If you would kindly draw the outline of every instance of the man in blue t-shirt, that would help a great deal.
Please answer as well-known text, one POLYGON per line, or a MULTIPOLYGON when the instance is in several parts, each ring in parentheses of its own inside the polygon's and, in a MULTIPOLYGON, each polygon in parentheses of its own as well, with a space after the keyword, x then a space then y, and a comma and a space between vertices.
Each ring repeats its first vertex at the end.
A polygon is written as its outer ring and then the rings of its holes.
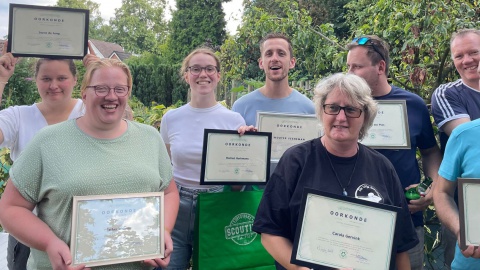
MULTIPOLYGON (((480 166, 478 166, 478 158, 480 154, 480 144, 478 144, 478 134, 480 134, 480 118, 463 124, 457 127, 453 130, 446 146, 444 158, 439 169, 439 175, 434 193, 435 205, 439 219, 449 230, 453 232, 458 240, 460 232, 459 213, 454 200, 453 195, 457 185, 457 178, 472 178, 476 179, 480 178, 480 166)), ((454 259, 451 265, 451 270, 461 270, 480 269, 480 248, 470 245, 464 250, 460 250, 459 246, 455 244, 455 254, 454 259)), ((475 230, 479 230, 478 226, 474 226, 475 230)), ((471 206, 476 208, 476 205, 471 206)))
MULTIPOLYGON (((416 149, 420 150, 422 157, 422 163, 425 175, 435 180, 441 160, 441 154, 434 135, 429 113, 425 103, 419 96, 388 83, 389 53, 389 45, 379 37, 371 35, 354 39, 347 47, 349 51, 347 57, 348 72, 359 76, 365 79, 371 88, 373 98, 377 100, 406 100, 411 149, 376 149, 382 154, 387 157, 394 166, 404 188, 420 182, 421 175, 416 157, 416 149)), ((426 196, 417 200, 411 200, 408 206, 420 241, 417 246, 408 251, 412 270, 423 269, 424 250, 423 210, 433 202, 432 195, 430 191, 426 196)))
POLYGON ((315 110, 313 102, 301 93, 289 86, 288 77, 289 70, 295 67, 296 60, 294 56, 291 41, 285 35, 278 33, 270 33, 260 40, 260 48, 261 56, 258 61, 260 69, 264 70, 266 77, 265 85, 242 97, 235 101, 232 107, 232 110, 241 114, 245 120, 247 125, 256 126, 257 111, 302 114, 314 114, 315 110))
MULTIPOLYGON (((462 29, 453 34, 450 41, 451 57, 458 73, 460 77, 457 81, 440 85, 434 92, 432 96, 432 113, 440 132, 441 151, 444 152, 449 137, 453 130, 461 124, 480 118, 480 91, 479 82, 480 76, 477 70, 479 66, 480 58, 480 31, 475 29, 462 29)), ((442 243, 444 247, 444 255, 445 263, 448 267, 453 260, 456 244, 457 237, 442 225, 442 243)), ((455 192, 455 199, 457 193, 455 192)))

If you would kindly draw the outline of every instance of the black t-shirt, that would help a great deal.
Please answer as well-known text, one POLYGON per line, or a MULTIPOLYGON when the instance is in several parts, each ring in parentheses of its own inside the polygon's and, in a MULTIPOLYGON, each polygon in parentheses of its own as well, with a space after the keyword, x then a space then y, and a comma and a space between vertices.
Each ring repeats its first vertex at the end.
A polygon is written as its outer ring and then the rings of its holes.
MULTIPOLYGON (((298 219, 303 191, 305 187, 340 195, 344 190, 339 184, 327 157, 327 151, 318 138, 292 147, 285 152, 280 160, 265 189, 264 194, 259 206, 253 226, 254 231, 288 238, 293 244, 298 219)), ((418 243, 418 239, 409 212, 402 187, 394 168, 387 158, 374 150, 359 144, 358 161, 350 184, 346 187, 347 180, 341 181, 349 196, 395 206, 402 208, 398 216, 393 253, 399 253, 409 250, 418 243)), ((347 168, 353 168, 354 158, 342 158, 333 156, 332 163, 343 162, 347 168)), ((284 268, 277 264, 277 269, 284 269, 284 268)), ((347 173, 338 175, 349 175, 351 169, 347 173)))

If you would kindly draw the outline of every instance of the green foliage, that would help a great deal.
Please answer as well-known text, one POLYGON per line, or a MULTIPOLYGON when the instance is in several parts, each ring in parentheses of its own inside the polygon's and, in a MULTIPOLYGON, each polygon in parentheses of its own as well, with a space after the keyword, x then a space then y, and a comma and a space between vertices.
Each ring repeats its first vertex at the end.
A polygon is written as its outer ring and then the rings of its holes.
POLYGON ((352 30, 352 36, 358 36, 364 34, 375 34, 384 39, 390 44, 391 65, 390 74, 393 83, 419 95, 427 101, 430 100, 432 92, 439 84, 454 80, 457 76, 454 66, 450 59, 449 39, 452 33, 458 29, 479 27, 479 7, 476 1, 451 0, 447 1, 405 1, 385 0, 381 1, 365 0, 353 1, 346 5, 348 12, 346 16, 352 30))
MULTIPOLYGON (((12 162, 10 158, 10 152, 8 148, 3 148, 1 149, 0 150, 0 198, 1 198, 7 184, 7 180, 9 179, 9 171, 12 164, 12 162)), ((0 224, 0 232, 4 231, 3 230, 0 224)))
POLYGON ((226 36, 225 25, 226 27, 225 15, 221 4, 227 0, 177 0, 176 3, 177 10, 173 12, 170 24, 171 31, 168 43, 168 47, 170 51, 170 58, 176 63, 181 62, 185 56, 187 56, 189 52, 198 47, 206 45, 216 49, 223 43, 226 36))
POLYGON ((165 104, 168 106, 180 100, 186 100, 187 98, 188 87, 182 80, 178 72, 180 65, 169 65, 163 64, 160 58, 151 54, 145 54, 145 56, 137 57, 131 57, 127 62, 131 70, 133 78, 133 84, 132 94, 138 98, 142 103, 147 104, 154 102, 160 104, 165 104))
POLYGON ((99 9, 100 5, 94 1, 88 0, 58 0, 56 6, 60 7, 64 7, 82 9, 89 9, 89 39, 97 39, 101 40, 105 38, 106 30, 107 28, 102 17, 99 9))
POLYGON ((7 85, 6 84, 2 98, 3 109, 13 105, 30 105, 39 99, 39 95, 35 84, 34 75, 34 67, 36 60, 32 58, 24 58, 16 65, 14 74, 10 78, 7 85))
POLYGON ((155 53, 159 51, 159 46, 163 43, 167 30, 167 25, 164 19, 165 0, 122 0, 122 6, 115 10, 115 16, 109 21, 112 28, 111 35, 107 37, 107 41, 122 45, 126 52, 140 54, 144 52, 148 52, 155 53))
POLYGON ((179 107, 183 105, 183 101, 178 101, 174 104, 167 107, 165 105, 154 102, 151 103, 151 107, 145 107, 142 103, 134 100, 134 102, 129 104, 134 112, 134 120, 138 122, 153 126, 158 129, 160 129, 161 120, 164 114, 168 111, 179 107))
POLYGON ((223 76, 223 81, 252 79, 258 81, 264 81, 264 73, 258 66, 258 61, 260 57, 259 42, 263 36, 271 32, 281 32, 287 35, 291 39, 295 56, 297 60, 295 69, 290 72, 289 80, 311 80, 340 69, 342 62, 335 60, 343 48, 338 47, 332 24, 325 24, 317 26, 312 24, 312 19, 306 10, 299 8, 297 1, 287 0, 274 0, 282 12, 272 15, 265 10, 254 5, 247 5, 243 17, 241 26, 236 35, 227 39, 221 49, 221 57, 224 69, 223 76))

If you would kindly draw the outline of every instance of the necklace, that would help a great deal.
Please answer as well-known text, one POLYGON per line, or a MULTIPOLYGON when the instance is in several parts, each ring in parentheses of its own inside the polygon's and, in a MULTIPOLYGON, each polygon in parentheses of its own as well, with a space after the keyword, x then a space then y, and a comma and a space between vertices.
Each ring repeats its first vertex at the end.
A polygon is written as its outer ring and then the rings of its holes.
POLYGON ((326 145, 322 142, 323 145, 325 149, 330 166, 335 176, 338 183, 343 190, 343 194, 344 196, 348 196, 348 194, 346 190, 346 188, 348 188, 351 183, 352 178, 357 164, 359 152, 358 145, 357 146, 357 151, 354 166, 348 181, 347 185, 344 187, 341 182, 335 169, 331 160, 330 156, 329 156, 330 154, 325 146, 326 145))

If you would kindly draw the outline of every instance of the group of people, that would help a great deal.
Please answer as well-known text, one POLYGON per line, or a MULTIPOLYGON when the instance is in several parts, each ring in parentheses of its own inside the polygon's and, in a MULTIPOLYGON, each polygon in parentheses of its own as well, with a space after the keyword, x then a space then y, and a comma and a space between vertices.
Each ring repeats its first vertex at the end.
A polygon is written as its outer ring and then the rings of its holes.
MULTIPOLYGON (((423 210, 434 201, 438 215, 445 226, 445 234, 456 240, 459 234, 459 220, 454 198, 456 177, 479 178, 480 172, 473 161, 463 162, 464 158, 480 152, 474 141, 480 102, 478 64, 480 60, 480 31, 470 29, 457 32, 451 39, 452 58, 461 78, 456 82, 440 86, 435 92, 432 101, 432 111, 443 138, 451 137, 448 144, 443 143, 444 159, 435 139, 428 109, 421 97, 387 83, 390 59, 388 44, 377 36, 365 36, 353 39, 347 46, 347 74, 338 73, 321 80, 314 90, 314 102, 289 86, 288 73, 296 64, 290 40, 284 34, 270 33, 261 40, 259 66, 265 73, 265 85, 237 100, 230 111, 216 101, 215 90, 221 77, 221 63, 211 48, 200 48, 193 51, 183 60, 180 75, 190 87, 191 99, 188 104, 167 112, 162 119, 160 133, 153 128, 125 119, 123 115, 132 89, 132 77, 127 66, 121 61, 85 56, 86 71, 81 87, 81 100, 72 99, 72 90, 76 83, 76 72, 72 60, 41 59, 37 62, 35 79, 42 101, 30 106, 14 106, 0 111, 0 147, 9 147, 14 161, 7 186, 0 202, 0 223, 10 234, 8 258, 9 269, 25 269, 28 247, 32 247, 28 262, 28 269, 86 269, 85 265, 71 266, 70 245, 72 196, 165 191, 165 258, 102 267, 97 269, 188 269, 192 254, 196 199, 199 193, 221 191, 224 187, 200 185, 201 157, 204 128, 238 130, 240 134, 254 128, 258 111, 304 114, 316 114, 323 127, 323 135, 290 148, 284 153, 268 182, 252 229, 261 234, 262 243, 275 260, 277 269, 308 269, 291 264, 290 260, 299 213, 303 188, 311 188, 335 194, 365 199, 365 190, 374 195, 376 202, 400 207, 393 248, 396 269, 423 269, 423 210), (411 148, 398 150, 374 150, 359 143, 366 135, 377 113, 377 100, 406 100, 411 148), (420 200, 405 201, 404 190, 420 182, 421 175, 416 157, 417 148, 421 154, 424 174, 435 179, 430 192, 420 200)), ((457 244, 452 270, 480 268, 480 251, 471 246, 461 252, 457 244)), ((7 53, 0 57, 0 93, 2 93, 19 60, 7 53)))

